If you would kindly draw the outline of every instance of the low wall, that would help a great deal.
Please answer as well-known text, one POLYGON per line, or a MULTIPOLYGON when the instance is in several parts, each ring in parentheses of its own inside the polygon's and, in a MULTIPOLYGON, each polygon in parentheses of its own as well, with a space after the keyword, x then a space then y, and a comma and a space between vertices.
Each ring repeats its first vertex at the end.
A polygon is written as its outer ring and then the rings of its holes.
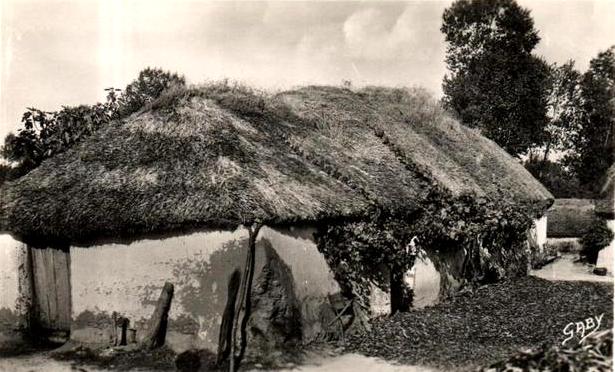
MULTIPOLYGON (((111 336, 111 316, 114 311, 128 318, 137 333, 137 338, 143 335, 146 322, 153 312, 155 304, 165 280, 175 284, 175 294, 169 316, 167 343, 178 352, 192 347, 216 349, 222 313, 226 303, 228 279, 234 269, 242 267, 245 261, 248 233, 244 228, 234 231, 212 231, 155 240, 144 240, 129 244, 111 244, 81 248, 71 247, 71 269, 73 321, 70 338, 83 342, 107 342, 111 336)), ((302 307, 304 339, 309 339, 319 332, 320 326, 317 322, 318 307, 327 300, 327 295, 338 292, 339 288, 324 259, 312 241, 312 229, 276 230, 264 227, 260 232, 257 244, 255 280, 265 264, 263 245, 267 241, 292 274, 294 292, 302 307)))

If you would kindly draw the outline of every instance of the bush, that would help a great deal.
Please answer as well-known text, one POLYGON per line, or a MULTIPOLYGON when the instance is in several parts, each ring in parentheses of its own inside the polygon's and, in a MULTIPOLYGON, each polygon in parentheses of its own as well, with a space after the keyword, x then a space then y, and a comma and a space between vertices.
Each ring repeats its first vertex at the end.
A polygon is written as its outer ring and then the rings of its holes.
POLYGON ((118 109, 120 117, 126 117, 133 113, 138 111, 146 105, 157 99, 165 90, 176 87, 185 87, 186 83, 184 77, 177 74, 169 72, 156 68, 149 68, 149 67, 139 73, 137 79, 130 83, 126 88, 118 100, 118 109))
POLYGON ((557 198, 590 198, 594 195, 580 185, 577 176, 570 171, 563 165, 559 163, 549 161, 545 161, 535 158, 531 158, 523 164, 529 172, 538 180, 557 198))
POLYGON ((609 245, 614 236, 612 231, 608 227, 605 221, 601 219, 595 219, 588 229, 581 238, 582 250, 580 253, 582 258, 584 257, 586 261, 592 264, 596 264, 599 251, 609 245))
MULTIPOLYGON (((138 78, 129 84, 122 94, 119 89, 111 88, 104 89, 107 93, 106 102, 90 105, 82 105, 74 107, 62 107, 60 111, 50 112, 44 111, 34 108, 28 108, 22 117, 23 127, 18 130, 16 134, 8 134, 4 141, 4 145, 0 149, 0 155, 15 165, 9 176, 4 175, 2 179, 8 178, 12 179, 17 178, 35 168, 44 160, 67 150, 84 138, 89 136, 95 131, 114 120, 121 119, 137 111, 157 99, 167 90, 177 90, 185 87, 185 79, 179 75, 158 69, 148 68, 140 72, 138 78)), ((7 174, 8 170, 3 170, 3 174, 7 174)))

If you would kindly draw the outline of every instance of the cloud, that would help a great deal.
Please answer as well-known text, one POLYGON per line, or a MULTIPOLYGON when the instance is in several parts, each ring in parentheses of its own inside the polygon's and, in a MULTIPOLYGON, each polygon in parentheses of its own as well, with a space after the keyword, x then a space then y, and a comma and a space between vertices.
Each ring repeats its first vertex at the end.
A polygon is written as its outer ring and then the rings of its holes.
POLYGON ((345 20, 343 27, 347 51, 352 57, 369 60, 391 60, 395 59, 416 60, 419 55, 427 62, 429 57, 435 57, 441 55, 443 41, 439 28, 439 22, 433 22, 440 19, 444 5, 439 3, 410 3, 401 11, 393 9, 370 8, 359 10, 345 20))
MULTIPOLYGON (((442 12, 451 1, 375 2, 268 2, 117 0, 84 1, 80 0, 1 0, 2 4, 2 72, 0 84, 0 138, 19 125, 19 119, 26 106, 33 106, 53 110, 61 106, 95 102, 104 98, 103 88, 113 85, 122 87, 135 77, 139 70, 147 66, 157 66, 184 74, 189 81, 194 83, 227 77, 266 88, 283 89, 302 84, 338 84, 343 80, 352 80, 355 85, 424 86, 438 95, 445 70, 444 64, 445 44, 440 29, 442 12)), ((518 0, 531 10, 543 40, 537 49, 550 61, 564 61, 569 58, 579 61, 578 67, 584 68, 591 57, 615 42, 614 1, 542 1, 518 0)))
POLYGON ((541 40, 536 49, 536 53, 545 56, 549 62, 563 63, 570 59, 575 60, 577 68, 582 71, 587 69, 590 60, 600 52, 615 44, 615 1, 538 1, 520 0, 521 5, 531 10, 531 15, 535 22, 535 28, 539 30, 541 40))
POLYGON ((351 15, 344 23, 343 28, 346 47, 351 57, 373 60, 381 60, 391 58, 396 51, 404 35, 399 35, 396 28, 390 28, 391 19, 385 13, 378 9, 371 8, 358 11, 351 15))

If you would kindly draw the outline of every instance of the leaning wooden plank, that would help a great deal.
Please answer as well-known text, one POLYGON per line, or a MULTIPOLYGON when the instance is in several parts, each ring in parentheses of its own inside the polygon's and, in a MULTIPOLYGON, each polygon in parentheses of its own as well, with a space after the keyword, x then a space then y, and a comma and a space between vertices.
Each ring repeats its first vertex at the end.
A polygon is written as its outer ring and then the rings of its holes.
POLYGON ((141 347, 148 349, 152 349, 163 346, 165 342, 168 319, 168 314, 170 309, 174 291, 174 287, 172 283, 167 282, 165 283, 153 314, 148 323, 147 333, 141 342, 141 347))
POLYGON ((235 316, 235 309, 237 297, 240 288, 241 274, 239 270, 235 269, 230 277, 228 285, 228 293, 226 306, 223 314, 219 338, 217 360, 218 365, 222 364, 227 360, 231 350, 232 327, 235 316))

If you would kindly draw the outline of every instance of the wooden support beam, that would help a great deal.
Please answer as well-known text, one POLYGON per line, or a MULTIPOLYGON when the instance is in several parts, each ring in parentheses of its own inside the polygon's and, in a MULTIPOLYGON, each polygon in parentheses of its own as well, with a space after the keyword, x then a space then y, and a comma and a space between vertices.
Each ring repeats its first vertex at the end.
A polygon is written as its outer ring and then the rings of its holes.
POLYGON ((163 346, 165 342, 168 320, 168 316, 174 292, 174 285, 166 281, 159 298, 154 312, 148 323, 148 327, 146 335, 142 341, 141 346, 146 349, 152 349, 163 346))
POLYGON ((34 304, 35 300, 34 295, 34 275, 33 271, 31 247, 23 243, 19 248, 18 265, 18 295, 17 308, 19 315, 19 328, 28 334, 29 336, 35 326, 34 304))
POLYGON ((217 365, 220 366, 228 359, 231 351, 233 324, 235 317, 235 309, 241 281, 241 274, 239 269, 235 269, 231 275, 228 285, 228 293, 226 306, 222 318, 222 322, 220 328, 217 357, 217 365))
POLYGON ((246 257, 246 262, 240 288, 240 295, 239 302, 236 304, 231 337, 231 347, 229 369, 232 372, 236 372, 239 368, 242 359, 247 345, 247 340, 246 327, 250 316, 251 308, 251 292, 255 262, 255 249, 256 239, 263 224, 257 223, 249 229, 248 249, 246 257), (240 348, 237 354, 237 344, 239 336, 240 348), (241 326, 239 324, 239 319, 242 312, 243 314, 241 326))

